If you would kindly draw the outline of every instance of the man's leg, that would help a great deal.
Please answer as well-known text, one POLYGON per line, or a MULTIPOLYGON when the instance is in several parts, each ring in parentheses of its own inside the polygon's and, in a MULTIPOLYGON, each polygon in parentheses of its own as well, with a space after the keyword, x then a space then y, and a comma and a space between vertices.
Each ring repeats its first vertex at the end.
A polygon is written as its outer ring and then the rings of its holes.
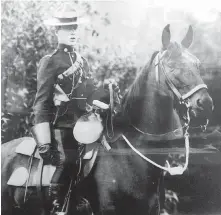
POLYGON ((63 128, 61 129, 55 129, 54 128, 52 137, 53 139, 53 147, 54 147, 53 151, 54 157, 53 162, 56 167, 56 170, 52 178, 49 190, 49 195, 51 195, 52 200, 57 200, 55 201, 59 202, 59 198, 61 194, 60 190, 64 183, 69 183, 66 178, 66 174, 64 177, 64 169, 68 169, 65 167, 67 167, 71 166, 72 168, 68 170, 68 176, 70 176, 73 172, 74 174, 74 169, 72 169, 76 164, 76 159, 78 155, 77 150, 78 146, 76 141, 73 136, 73 130, 70 128, 63 128))
POLYGON ((65 135, 65 131, 62 129, 54 129, 52 132, 53 150, 52 148, 53 154, 53 159, 52 164, 56 166, 56 169, 51 181, 49 189, 49 195, 54 203, 57 204, 55 203, 59 204, 60 191, 62 186, 62 184, 60 180, 62 174, 65 166, 66 158, 64 151, 63 145, 65 135))

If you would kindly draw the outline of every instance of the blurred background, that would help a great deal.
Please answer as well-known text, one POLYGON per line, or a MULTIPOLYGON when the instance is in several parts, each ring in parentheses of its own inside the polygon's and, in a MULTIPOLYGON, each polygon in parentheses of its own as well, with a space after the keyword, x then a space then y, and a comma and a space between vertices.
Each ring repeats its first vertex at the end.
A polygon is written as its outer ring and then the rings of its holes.
MULTIPOLYGON (((172 40, 181 41, 187 30, 190 23, 194 28, 194 41, 189 50, 203 62, 204 69, 201 74, 214 101, 215 108, 209 126, 209 131, 213 134, 205 138, 198 138, 198 143, 204 142, 208 146, 217 148, 221 147, 220 127, 221 123, 221 23, 221 5, 212 0, 199 2, 187 0, 183 1, 167 0, 109 1, 9 1, 2 0, 1 5, 1 135, 2 143, 23 136, 29 136, 30 123, 29 124, 33 101, 36 91, 36 73, 39 61, 43 56, 52 52, 56 48, 57 43, 53 28, 49 28, 43 24, 43 20, 50 18, 56 9, 62 4, 68 4, 79 11, 80 15, 88 19, 88 23, 79 27, 79 38, 76 50, 88 59, 93 76, 98 80, 102 81, 107 78, 113 78, 120 84, 122 95, 131 84, 140 68, 146 63, 154 51, 161 49, 161 38, 162 30, 167 23, 171 24, 171 30, 172 40)), ((190 214, 194 211, 203 215, 206 210, 221 211, 220 205, 221 199, 221 156, 216 157, 202 153, 193 163, 184 177, 168 177, 166 181, 168 189, 168 199, 177 203, 176 196, 179 198, 178 211, 190 214)))

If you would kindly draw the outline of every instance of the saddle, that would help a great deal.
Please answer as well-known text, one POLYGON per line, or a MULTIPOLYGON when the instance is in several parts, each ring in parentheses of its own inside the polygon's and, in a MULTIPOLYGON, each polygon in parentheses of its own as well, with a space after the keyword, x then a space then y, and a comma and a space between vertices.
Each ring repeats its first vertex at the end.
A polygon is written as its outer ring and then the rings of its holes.
MULTIPOLYGON (((23 160, 21 166, 14 170, 9 179, 7 184, 12 186, 29 187, 35 187, 39 186, 39 179, 41 179, 41 186, 49 186, 53 175, 56 169, 56 167, 52 165, 44 165, 42 168, 42 160, 38 152, 34 138, 30 138, 24 139, 16 148, 15 152, 23 156, 23 160), (33 156, 32 162, 30 164, 31 156, 33 156)), ((85 150, 83 157, 83 166, 82 173, 83 177, 87 177, 91 170, 93 166, 96 159, 99 148, 99 144, 100 143, 96 142, 89 145, 86 145, 85 150)))

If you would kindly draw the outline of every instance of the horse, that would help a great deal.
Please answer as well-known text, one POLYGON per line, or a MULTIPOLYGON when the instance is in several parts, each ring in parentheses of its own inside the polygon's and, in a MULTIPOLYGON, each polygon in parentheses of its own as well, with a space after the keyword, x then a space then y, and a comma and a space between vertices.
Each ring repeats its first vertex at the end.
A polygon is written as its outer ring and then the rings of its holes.
POLYGON ((90 175, 82 185, 81 192, 84 191, 84 196, 88 199, 95 214, 107 214, 132 215, 136 214, 143 215, 155 215, 160 214, 160 209, 163 205, 164 197, 163 179, 165 171, 171 171, 165 167, 166 156, 150 154, 147 153, 152 148, 157 149, 174 146, 177 142, 184 143, 188 139, 187 130, 189 126, 206 125, 213 109, 213 102, 200 75, 201 64, 198 58, 187 51, 193 40, 193 30, 191 25, 181 43, 171 41, 170 29, 168 24, 163 30, 162 35, 162 51, 153 53, 150 61, 143 67, 138 75, 123 98, 121 112, 113 119, 113 127, 115 131, 115 138, 110 142, 111 150, 99 150, 97 163, 90 175))
MULTIPOLYGON (((171 171, 173 168, 164 168, 166 157, 162 156, 158 157, 151 155, 147 157, 155 162, 149 163, 142 152, 152 147, 161 149, 173 140, 183 139, 183 135, 188 134, 189 123, 196 119, 201 124, 206 124, 213 108, 213 102, 201 77, 199 71, 201 67, 199 60, 186 49, 191 45, 193 38, 193 31, 191 25, 181 44, 170 41, 170 34, 169 25, 167 25, 162 32, 162 51, 153 53, 150 61, 144 66, 123 98, 121 111, 113 118, 113 125, 114 133, 113 137, 106 136, 112 149, 107 151, 100 147, 96 162, 87 178, 81 181, 73 192, 78 193, 90 202, 93 214, 141 214, 160 214, 160 204, 164 201, 163 186, 163 176, 165 170, 171 171)), ((12 205, 21 206, 24 195, 25 188, 20 186, 16 187, 9 187, 7 183, 14 169, 20 165, 27 165, 22 158, 22 155, 15 153, 15 149, 26 137, 10 141, 2 145, 2 214, 13 214, 12 205)), ((41 214, 45 214, 50 213, 46 202, 37 201, 38 197, 31 199, 32 194, 36 192, 36 188, 28 188, 26 193, 29 198, 30 202, 26 203, 23 212, 41 214)), ((76 205, 75 198, 70 202, 70 206, 76 205)), ((75 209, 68 211, 72 214, 76 213, 75 209)), ((42 191, 42 195, 47 188, 47 186, 42 191)))

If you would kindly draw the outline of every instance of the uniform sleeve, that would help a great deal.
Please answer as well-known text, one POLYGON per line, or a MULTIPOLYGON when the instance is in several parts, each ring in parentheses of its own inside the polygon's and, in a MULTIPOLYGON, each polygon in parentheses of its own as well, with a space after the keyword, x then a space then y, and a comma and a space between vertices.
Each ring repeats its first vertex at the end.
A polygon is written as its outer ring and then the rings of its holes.
POLYGON ((45 57, 41 59, 39 67, 37 73, 37 91, 33 107, 34 116, 34 120, 33 124, 36 124, 44 122, 50 122, 52 118, 53 114, 53 105, 54 107, 53 100, 53 95, 56 72, 55 71, 55 66, 52 61, 52 57, 50 56, 45 56, 45 57))

